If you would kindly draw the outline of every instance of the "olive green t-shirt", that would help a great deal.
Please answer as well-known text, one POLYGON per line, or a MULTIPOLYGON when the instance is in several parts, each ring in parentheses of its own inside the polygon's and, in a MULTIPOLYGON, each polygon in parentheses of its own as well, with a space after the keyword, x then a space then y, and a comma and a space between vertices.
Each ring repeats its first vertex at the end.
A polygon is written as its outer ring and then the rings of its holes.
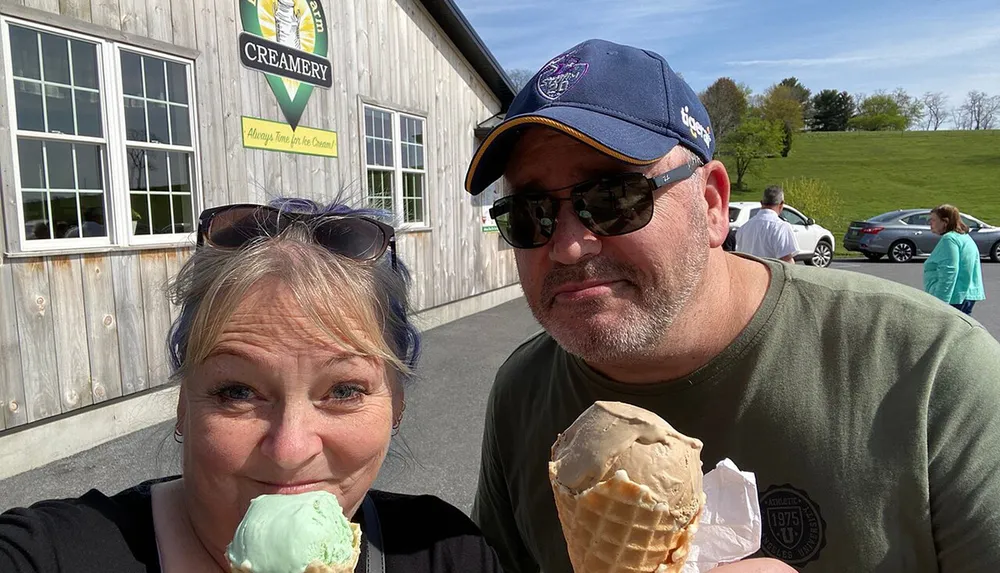
POLYGON ((480 478, 472 516, 501 557, 506 572, 572 573, 547 474, 550 449, 558 434, 597 399, 628 402, 656 412, 683 433, 702 439, 705 472, 727 457, 757 477, 763 525, 761 556, 775 557, 806 572, 1000 572, 1000 344, 974 320, 918 290, 860 274, 768 262, 772 277, 766 296, 751 322, 724 352, 687 378, 648 385, 625 385, 606 378, 560 348, 546 333, 537 335, 518 348, 500 369, 488 403, 480 478))

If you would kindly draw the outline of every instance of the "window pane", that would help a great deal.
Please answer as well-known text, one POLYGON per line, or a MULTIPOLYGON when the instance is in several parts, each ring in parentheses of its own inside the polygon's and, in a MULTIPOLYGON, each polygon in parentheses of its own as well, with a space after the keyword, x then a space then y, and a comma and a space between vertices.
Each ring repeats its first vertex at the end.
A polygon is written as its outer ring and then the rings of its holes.
POLYGON ((97 62, 97 52, 96 45, 84 42, 74 40, 70 42, 73 60, 73 84, 76 86, 98 89, 99 85, 97 62))
POLYGON ((125 112, 126 134, 127 139, 133 141, 147 141, 146 130, 146 125, 145 106, 142 100, 126 97, 124 100, 125 112))
POLYGON ((188 108, 176 105, 169 105, 171 131, 172 139, 171 143, 175 145, 182 145, 187 146, 191 145, 190 122, 188 114, 188 108))
POLYGON ((125 51, 121 51, 121 57, 122 79, 124 93, 128 95, 143 96, 141 60, 140 56, 125 51))
POLYGON ((10 40, 13 75, 19 77, 36 79, 41 80, 37 33, 35 31, 11 25, 9 38, 10 40))
POLYGON ((375 146, 374 165, 385 165, 384 148, 381 141, 377 140, 375 146))
POLYGON ((82 235, 85 237, 102 237, 107 236, 104 200, 103 194, 95 193, 81 193, 79 196, 80 206, 83 217, 82 235))
POLYGON ((182 233, 189 233, 194 231, 194 222, 192 212, 192 200, 190 195, 172 195, 175 232, 182 233))
POLYGON ((72 144, 64 142, 58 142, 50 141, 45 143, 48 172, 49 189, 75 189, 73 166, 72 144))
POLYGON ((369 136, 374 136, 374 112, 369 108, 365 108, 365 134, 369 136))
POLYGON ((75 134, 73 111, 72 89, 57 86, 45 85, 45 91, 46 107, 49 133, 75 134))
POLYGON ((168 176, 167 153, 163 151, 146 150, 146 156, 149 184, 149 191, 160 191, 164 192, 169 191, 168 176))
POLYGON ((154 234, 168 234, 173 232, 171 217, 171 199, 169 195, 151 195, 150 200, 152 211, 152 230, 154 234))
POLYGON ((133 191, 139 190, 143 191, 147 191, 145 167, 145 153, 142 149, 127 148, 127 161, 129 172, 129 189, 133 191))
POLYGON ((371 138, 366 138, 366 164, 370 165, 374 164, 375 146, 374 140, 371 138))
POLYGON ((384 209, 391 212, 393 207, 392 190, 392 172, 372 170, 368 171, 368 199, 371 206, 378 209, 384 209))
POLYGON ((41 33, 42 54, 44 75, 43 79, 48 82, 55 82, 70 85, 69 55, 69 46, 66 38, 47 33, 41 33))
POLYGON ((384 141, 383 144, 385 157, 384 161, 384 165, 390 167, 394 165, 393 158, 393 149, 391 141, 384 141))
POLYGON ((45 131, 42 101, 42 85, 37 83, 14 80, 16 113, 18 128, 22 130, 45 131))
POLYGON ((76 101, 76 107, 78 135, 97 137, 101 137, 103 133, 101 122, 101 118, 100 96, 98 92, 94 92, 78 90, 74 90, 74 94, 76 101))
POLYGON ((424 152, 423 147, 420 147, 415 150, 416 154, 415 155, 414 169, 425 169, 424 158, 424 152))
POLYGON ((184 104, 188 103, 186 66, 172 62, 166 62, 169 93, 169 101, 184 104))
POLYGON ((80 228, 81 224, 79 218, 77 197, 76 193, 65 193, 52 192, 50 196, 52 215, 52 219, 54 227, 54 238, 76 238, 80 237, 80 228))
POLYGON ((145 76, 145 85, 146 89, 145 96, 147 98, 162 100, 166 100, 166 85, 164 61, 159 59, 146 56, 148 57, 143 57, 145 76))
POLYGON ((173 192, 189 193, 191 190, 191 184, 189 154, 172 152, 169 153, 171 190, 173 192))
POLYGON ((383 137, 387 139, 392 139, 391 117, 389 113, 382 113, 382 129, 383 137))
POLYGON ((405 199, 406 209, 404 216, 404 222, 413 223, 423 223, 423 202, 419 199, 405 199))
POLYGON ((148 196, 144 194, 132 194, 130 197, 131 201, 132 215, 132 220, 138 222, 135 225, 135 235, 150 234, 149 220, 150 221, 148 202, 148 196))
POLYGON ((23 202, 23 210, 25 225, 25 234, 28 240, 51 239, 47 202, 45 193, 38 193, 26 192, 22 194, 23 202))
POLYGON ((22 189, 40 189, 45 188, 43 156, 42 155, 42 142, 38 140, 24 139, 18 138, 19 167, 22 189))
POLYGON ((76 144, 77 177, 79 189, 85 189, 98 190, 103 189, 103 180, 102 157, 101 149, 99 145, 76 144))
POLYGON ((147 102, 147 109, 149 125, 149 142, 170 143, 166 104, 147 102))

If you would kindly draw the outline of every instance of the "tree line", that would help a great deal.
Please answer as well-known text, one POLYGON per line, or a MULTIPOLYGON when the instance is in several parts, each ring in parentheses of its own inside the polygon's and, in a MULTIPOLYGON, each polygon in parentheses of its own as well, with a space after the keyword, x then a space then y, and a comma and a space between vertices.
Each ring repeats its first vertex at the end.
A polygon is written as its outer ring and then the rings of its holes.
MULTIPOLYGON (((928 92, 919 97, 913 96, 901 87, 891 92, 881 91, 870 94, 851 94, 843 90, 825 89, 814 94, 795 77, 788 77, 772 85, 760 94, 754 94, 749 86, 722 76, 698 95, 709 114, 720 154, 730 157, 737 176, 735 185, 742 188, 745 175, 760 166, 759 159, 765 157, 788 156, 796 134, 803 131, 901 131, 913 129, 938 130, 950 121, 957 130, 986 130, 1000 128, 1000 95, 992 95, 976 90, 970 91, 961 103, 951 106, 947 95, 941 92, 928 92)), ((517 90, 535 75, 530 70, 513 69, 507 72, 517 90)))

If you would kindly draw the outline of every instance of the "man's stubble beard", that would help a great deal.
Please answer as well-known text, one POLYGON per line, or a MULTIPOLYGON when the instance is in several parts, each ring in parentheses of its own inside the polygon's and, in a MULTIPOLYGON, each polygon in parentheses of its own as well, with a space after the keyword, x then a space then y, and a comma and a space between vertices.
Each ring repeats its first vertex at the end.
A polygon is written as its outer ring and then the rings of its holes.
POLYGON ((688 244, 678 245, 681 257, 671 263, 675 268, 655 267, 645 274, 634 266, 600 256, 591 258, 574 265, 555 268, 544 279, 539 300, 528 300, 531 311, 540 324, 566 351, 591 363, 605 364, 654 358, 677 319, 686 308, 701 281, 708 258, 707 248, 708 240, 706 216, 692 208, 689 212, 688 244), (588 279, 607 279, 624 281, 633 295, 631 299, 615 299, 626 303, 611 320, 596 318, 614 310, 601 301, 590 303, 574 303, 572 309, 562 309, 557 317, 554 312, 553 290, 563 283, 583 281, 588 279))

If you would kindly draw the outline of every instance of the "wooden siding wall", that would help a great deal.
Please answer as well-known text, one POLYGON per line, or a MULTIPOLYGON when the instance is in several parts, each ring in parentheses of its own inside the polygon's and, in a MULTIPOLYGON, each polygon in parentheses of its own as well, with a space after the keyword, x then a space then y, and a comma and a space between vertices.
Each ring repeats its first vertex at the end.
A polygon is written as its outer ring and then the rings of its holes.
MULTIPOLYGON (((512 254, 496 233, 481 232, 480 211, 461 188, 474 147, 474 127, 500 110, 497 100, 417 0, 327 0, 323 3, 330 30, 330 50, 334 83, 330 90, 314 89, 300 125, 338 131, 339 157, 335 159, 243 149, 241 135, 241 115, 285 121, 263 75, 240 65, 236 39, 240 29, 238 0, 0 0, 0 4, 21 5, 200 52, 195 64, 201 191, 205 207, 232 202, 262 202, 277 196, 305 196, 328 201, 343 192, 360 201, 365 189, 361 101, 425 116, 426 200, 430 229, 400 234, 397 250, 414 275, 414 309, 424 310, 512 284, 517 280, 512 254)), ((168 383, 167 332, 178 311, 166 299, 164 287, 190 253, 188 247, 1 259, 0 269, 0 431, 168 383)), ((0 101, 1 178, 10 182, 10 128, 4 102, 0 101)), ((17 209, 15 198, 5 185, 4 210, 17 209)))

